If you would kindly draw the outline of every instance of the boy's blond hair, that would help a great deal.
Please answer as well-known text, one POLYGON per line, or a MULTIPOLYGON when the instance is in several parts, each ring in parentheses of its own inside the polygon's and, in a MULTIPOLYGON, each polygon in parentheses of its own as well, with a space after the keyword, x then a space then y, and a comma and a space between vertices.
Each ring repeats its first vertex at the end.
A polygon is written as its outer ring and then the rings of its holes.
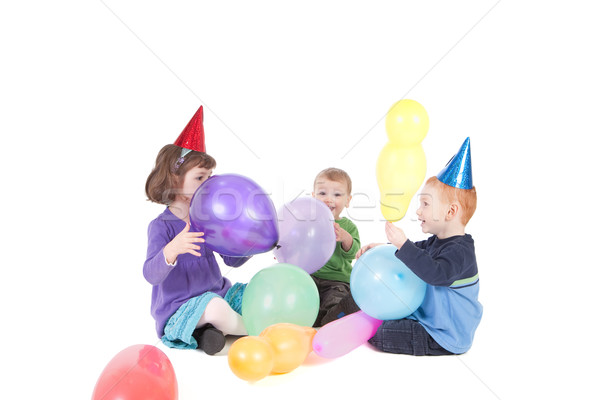
POLYGON ((352 188, 352 184, 350 176, 343 170, 338 168, 326 168, 317 174, 313 186, 315 188, 318 178, 323 177, 329 180, 342 183, 346 183, 348 192, 347 194, 351 194, 352 188))
POLYGON ((426 184, 436 188, 440 194, 443 201, 450 203, 457 202, 462 209, 461 224, 466 225, 473 215, 476 209, 477 203, 477 196, 475 186, 471 189, 460 189, 447 185, 440 181, 436 176, 432 176, 427 180, 426 184))

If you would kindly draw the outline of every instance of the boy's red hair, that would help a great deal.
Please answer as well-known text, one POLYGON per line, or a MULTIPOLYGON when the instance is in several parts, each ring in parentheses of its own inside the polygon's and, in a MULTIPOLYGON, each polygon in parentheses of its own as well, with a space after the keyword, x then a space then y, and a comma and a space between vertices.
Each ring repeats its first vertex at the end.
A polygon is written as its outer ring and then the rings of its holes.
POLYGON ((477 196, 475 186, 471 189, 460 189, 445 184, 438 180, 437 176, 432 176, 427 180, 426 184, 437 188, 441 196, 443 201, 450 203, 457 202, 462 209, 462 214, 461 221, 463 225, 466 225, 473 215, 476 209, 477 203, 477 196))

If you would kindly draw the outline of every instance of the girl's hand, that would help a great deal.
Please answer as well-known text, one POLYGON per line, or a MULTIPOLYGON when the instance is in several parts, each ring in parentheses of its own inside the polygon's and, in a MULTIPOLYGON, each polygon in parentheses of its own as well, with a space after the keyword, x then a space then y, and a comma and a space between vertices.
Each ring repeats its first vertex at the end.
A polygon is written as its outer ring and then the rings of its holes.
POLYGON ((397 227, 388 221, 385 226, 385 230, 387 238, 393 245, 399 249, 402 247, 407 240, 407 238, 402 229, 397 227))
POLYGON ((168 263, 173 264, 176 260, 178 255, 188 253, 199 257, 201 254, 196 250, 200 250, 200 246, 194 243, 202 243, 206 241, 201 238, 204 234, 203 232, 190 232, 190 224, 186 222, 186 225, 182 231, 170 242, 164 248, 163 252, 168 263))
POLYGON ((377 246, 383 245, 385 243, 372 243, 370 244, 362 247, 356 254, 356 259, 357 259, 368 250, 377 246))

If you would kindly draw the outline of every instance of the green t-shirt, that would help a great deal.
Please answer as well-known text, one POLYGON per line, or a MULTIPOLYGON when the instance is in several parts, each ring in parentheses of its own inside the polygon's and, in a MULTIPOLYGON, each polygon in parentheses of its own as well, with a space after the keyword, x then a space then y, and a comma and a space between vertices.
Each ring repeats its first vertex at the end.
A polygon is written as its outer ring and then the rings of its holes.
POLYGON ((314 273, 312 275, 318 278, 345 282, 349 284, 352 267, 352 262, 357 252, 360 248, 360 241, 358 229, 352 221, 345 217, 340 218, 342 219, 334 221, 337 223, 352 236, 353 242, 349 251, 347 252, 342 249, 341 242, 337 242, 333 255, 323 267, 314 273))

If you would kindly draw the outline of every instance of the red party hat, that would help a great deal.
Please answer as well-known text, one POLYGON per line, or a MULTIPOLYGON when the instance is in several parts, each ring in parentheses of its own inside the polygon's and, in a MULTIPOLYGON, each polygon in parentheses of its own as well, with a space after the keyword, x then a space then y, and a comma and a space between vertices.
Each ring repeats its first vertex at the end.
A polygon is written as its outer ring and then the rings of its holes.
POLYGON ((176 140, 174 144, 183 148, 200 152, 206 152, 205 143, 205 137, 203 125, 203 106, 200 106, 192 118, 176 140))

